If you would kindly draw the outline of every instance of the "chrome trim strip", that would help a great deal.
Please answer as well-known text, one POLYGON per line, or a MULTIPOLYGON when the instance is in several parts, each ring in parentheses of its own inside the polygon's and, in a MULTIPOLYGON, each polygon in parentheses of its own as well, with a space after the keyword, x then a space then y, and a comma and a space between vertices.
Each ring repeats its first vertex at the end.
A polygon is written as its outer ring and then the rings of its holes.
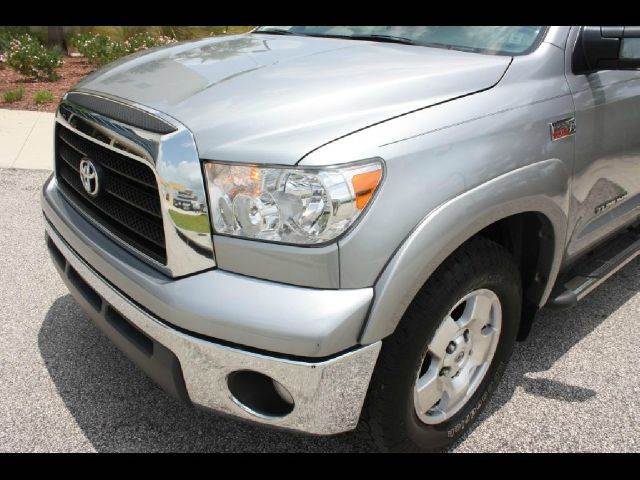
POLYGON ((174 329, 142 310, 104 280, 74 252, 49 224, 45 221, 45 230, 72 268, 108 303, 140 330, 169 349, 178 357, 190 399, 196 405, 259 423, 316 434, 335 434, 351 430, 356 427, 381 346, 380 341, 323 361, 311 362, 278 358, 221 345, 185 334, 174 329), (287 415, 276 417, 254 412, 238 403, 229 390, 227 384, 227 374, 239 370, 253 370, 264 374, 278 381, 291 395, 294 401, 293 411, 287 415))
POLYGON ((145 131, 129 126, 68 102, 64 98, 56 113, 56 120, 82 137, 118 153, 147 164, 153 169, 155 168, 155 158, 158 153, 158 146, 161 139, 160 135, 145 131), (74 120, 79 120, 95 129, 91 135, 81 131, 74 124, 74 120), (100 135, 110 139, 109 143, 102 141, 100 135), (70 113, 68 117, 61 111, 63 109, 70 113))
MULTIPOLYGON (((66 119, 59 107, 54 120, 86 139, 150 167, 155 175, 159 192, 166 247, 167 265, 162 265, 123 241, 118 242, 151 265, 172 277, 179 277, 215 267, 212 235, 208 213, 201 208, 207 205, 207 199, 200 161, 192 134, 184 125, 158 112, 150 113, 150 109, 106 96, 96 95, 113 102, 133 107, 168 121, 176 127, 177 131, 164 135, 146 131, 122 123, 72 103, 65 94, 60 105, 72 112, 66 119), (75 117, 95 129, 92 135, 80 131, 74 124, 75 117), (189 202, 178 202, 179 207, 173 203, 178 192, 188 192, 189 202), (108 143, 102 140, 100 135, 109 139, 108 143)), ((83 91, 83 95, 95 95, 83 91)))

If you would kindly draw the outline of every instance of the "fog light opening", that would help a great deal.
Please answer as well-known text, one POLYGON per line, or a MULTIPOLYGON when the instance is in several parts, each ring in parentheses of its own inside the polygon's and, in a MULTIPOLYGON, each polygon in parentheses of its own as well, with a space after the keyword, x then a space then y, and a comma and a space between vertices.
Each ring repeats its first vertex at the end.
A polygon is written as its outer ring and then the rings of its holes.
POLYGON ((234 401, 240 406, 252 414, 262 417, 270 418, 277 417, 282 417, 290 413, 294 407, 294 401, 292 396, 288 390, 281 384, 268 376, 258 372, 247 370, 243 370, 230 373, 227 377, 227 384, 234 401))

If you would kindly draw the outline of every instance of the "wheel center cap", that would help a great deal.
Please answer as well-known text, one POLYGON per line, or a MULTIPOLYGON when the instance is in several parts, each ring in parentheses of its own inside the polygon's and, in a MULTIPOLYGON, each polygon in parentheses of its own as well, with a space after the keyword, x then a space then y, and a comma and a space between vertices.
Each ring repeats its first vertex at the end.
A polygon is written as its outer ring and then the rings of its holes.
POLYGON ((450 378, 455 378, 459 372, 463 369, 469 357, 469 352, 471 348, 471 339, 466 331, 459 334, 451 340, 447 348, 445 357, 443 360, 443 364, 445 368, 443 376, 444 375, 450 378))

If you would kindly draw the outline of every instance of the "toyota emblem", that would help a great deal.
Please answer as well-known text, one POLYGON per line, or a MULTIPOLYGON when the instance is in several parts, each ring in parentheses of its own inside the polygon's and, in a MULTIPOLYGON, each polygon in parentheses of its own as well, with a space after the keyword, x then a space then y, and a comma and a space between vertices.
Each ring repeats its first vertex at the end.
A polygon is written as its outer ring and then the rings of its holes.
POLYGON ((87 158, 83 158, 80 163, 80 178, 83 186, 86 192, 90 195, 94 197, 98 195, 100 187, 99 179, 98 170, 94 164, 87 158))

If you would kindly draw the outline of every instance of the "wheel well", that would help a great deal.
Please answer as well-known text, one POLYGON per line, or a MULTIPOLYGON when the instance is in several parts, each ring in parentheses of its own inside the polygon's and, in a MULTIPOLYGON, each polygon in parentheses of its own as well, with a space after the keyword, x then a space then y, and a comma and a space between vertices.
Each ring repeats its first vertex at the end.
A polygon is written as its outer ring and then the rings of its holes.
POLYGON ((522 281, 523 295, 522 316, 518 339, 523 340, 529 332, 548 279, 552 264, 554 244, 554 237, 552 224, 544 215, 537 212, 524 212, 500 220, 486 227, 477 234, 490 239, 506 248, 513 256, 520 270, 522 281))

